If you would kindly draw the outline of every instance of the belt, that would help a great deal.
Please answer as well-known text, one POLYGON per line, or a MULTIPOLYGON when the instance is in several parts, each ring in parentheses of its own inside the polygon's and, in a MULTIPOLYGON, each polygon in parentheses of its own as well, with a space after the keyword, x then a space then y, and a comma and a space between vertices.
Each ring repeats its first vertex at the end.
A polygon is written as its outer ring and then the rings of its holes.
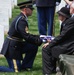
POLYGON ((26 40, 22 39, 15 37, 11 37, 8 35, 7 37, 8 39, 20 42, 24 42, 26 40))

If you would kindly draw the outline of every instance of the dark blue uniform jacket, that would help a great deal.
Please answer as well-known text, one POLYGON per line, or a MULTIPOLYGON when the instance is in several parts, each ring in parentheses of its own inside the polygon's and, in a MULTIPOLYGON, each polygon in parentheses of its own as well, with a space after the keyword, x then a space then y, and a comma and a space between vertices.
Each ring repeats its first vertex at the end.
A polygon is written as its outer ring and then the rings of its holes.
POLYGON ((54 7, 56 2, 59 2, 59 4, 61 0, 36 0, 36 6, 39 7, 54 7))
POLYGON ((28 23, 24 14, 21 13, 21 14, 14 19, 10 27, 7 38, 5 39, 1 53, 2 54, 9 58, 18 59, 22 59, 22 53, 23 43, 25 42, 26 41, 32 44, 39 45, 37 46, 41 45, 42 41, 39 37, 38 35, 34 35, 27 33, 28 27, 28 23), (23 38, 25 41, 24 42, 23 42, 23 38))

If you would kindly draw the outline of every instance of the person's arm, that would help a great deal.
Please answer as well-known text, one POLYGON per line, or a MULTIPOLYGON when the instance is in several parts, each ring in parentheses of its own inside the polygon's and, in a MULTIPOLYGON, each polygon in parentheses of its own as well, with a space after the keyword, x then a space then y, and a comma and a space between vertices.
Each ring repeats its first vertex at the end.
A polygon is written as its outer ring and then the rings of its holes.
POLYGON ((67 20, 66 24, 64 25, 66 25, 63 29, 60 35, 56 37, 54 37, 56 38, 49 43, 49 48, 54 47, 52 46, 58 45, 65 41, 67 41, 70 37, 71 36, 73 35, 74 31, 74 19, 73 21, 74 17, 72 20, 72 18, 68 20, 67 20))
POLYGON ((28 42, 32 44, 35 44, 39 46, 42 44, 42 40, 40 39, 39 35, 35 35, 28 33, 27 33, 25 29, 26 29, 27 25, 26 21, 23 19, 21 19, 18 24, 18 28, 19 34, 21 34, 22 37, 28 42))
POLYGON ((72 1, 67 0, 63 0, 68 4, 71 5, 72 3, 72 1))

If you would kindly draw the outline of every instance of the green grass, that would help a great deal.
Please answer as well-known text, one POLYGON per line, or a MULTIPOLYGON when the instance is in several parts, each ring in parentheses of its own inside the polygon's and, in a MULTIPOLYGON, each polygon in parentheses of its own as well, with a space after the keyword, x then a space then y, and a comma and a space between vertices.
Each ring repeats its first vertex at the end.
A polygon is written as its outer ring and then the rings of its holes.
MULTIPOLYGON (((42 44, 38 49, 38 50, 34 63, 33 68, 31 72, 26 72, 12 73, 6 73, 8 72, 4 73, 5 72, 1 73, 0 74, 1 75, 42 75, 42 44)), ((39 34, 38 31, 37 18, 37 16, 36 7, 34 11, 33 10, 33 14, 30 18, 29 16, 29 32, 33 34, 39 34)), ((54 33, 55 31, 55 35, 56 37, 59 33, 59 26, 58 17, 59 16, 55 15, 55 23, 54 21, 55 26, 55 30, 54 33)), ((18 15, 20 11, 18 7, 15 7, 15 9, 13 9, 13 14, 11 19, 10 20, 10 24, 11 22, 15 17, 16 16, 18 15)), ((0 58, 0 65, 3 66, 8 66, 7 61, 6 62, 5 58, 0 58)), ((21 1, 21 0, 18 0, 19 4, 21 1)), ((23 1, 25 0, 22 0, 23 1)))

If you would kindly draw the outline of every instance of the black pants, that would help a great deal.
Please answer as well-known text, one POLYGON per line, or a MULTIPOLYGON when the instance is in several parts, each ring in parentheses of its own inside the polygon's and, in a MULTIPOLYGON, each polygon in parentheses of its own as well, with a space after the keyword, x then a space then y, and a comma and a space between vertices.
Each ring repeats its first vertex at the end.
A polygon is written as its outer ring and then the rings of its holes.
POLYGON ((26 55, 25 56, 23 59, 22 64, 22 69, 28 68, 32 68, 33 66, 34 60, 36 56, 38 50, 38 46, 25 42, 24 44, 23 42, 23 48, 22 53, 26 55))
POLYGON ((56 58, 52 57, 51 50, 50 52, 46 51, 48 50, 48 47, 44 48, 42 50, 42 58, 43 70, 43 74, 47 74, 50 75, 52 73, 56 73, 56 58))
POLYGON ((51 48, 49 48, 49 46, 46 47, 47 47, 42 49, 42 62, 43 62, 43 72, 44 74, 49 74, 50 75, 51 73, 55 73, 56 72, 56 61, 58 61, 59 60, 59 56, 60 54, 72 54, 74 50, 72 49, 72 50, 68 50, 68 49, 66 49, 66 47, 60 45, 58 45, 51 48), (50 50, 49 50, 50 49, 50 50))

